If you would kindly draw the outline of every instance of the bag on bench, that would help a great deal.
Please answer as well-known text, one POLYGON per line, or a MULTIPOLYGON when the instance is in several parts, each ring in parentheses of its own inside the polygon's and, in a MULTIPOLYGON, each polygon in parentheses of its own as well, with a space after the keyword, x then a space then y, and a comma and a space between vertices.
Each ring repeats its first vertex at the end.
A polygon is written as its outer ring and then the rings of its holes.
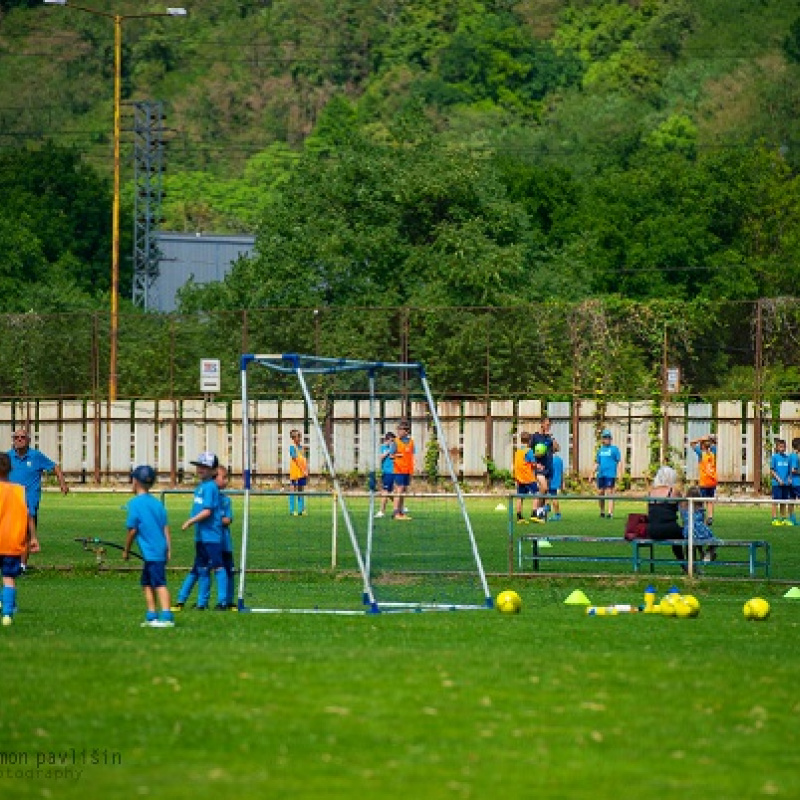
POLYGON ((635 539, 640 539, 648 538, 648 518, 647 514, 630 513, 627 519, 624 532, 624 538, 629 541, 635 539))

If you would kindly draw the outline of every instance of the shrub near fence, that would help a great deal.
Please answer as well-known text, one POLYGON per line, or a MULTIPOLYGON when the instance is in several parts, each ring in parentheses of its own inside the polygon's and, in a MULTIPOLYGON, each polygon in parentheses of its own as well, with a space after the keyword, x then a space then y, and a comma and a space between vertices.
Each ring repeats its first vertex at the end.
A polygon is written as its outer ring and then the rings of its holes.
MULTIPOLYGON (((655 462, 666 457, 684 471, 689 481, 696 479, 696 458, 688 450, 688 442, 714 428, 718 436, 718 469, 721 483, 734 488, 753 484, 759 460, 754 450, 755 428, 752 404, 732 401, 709 404, 667 404, 662 410, 647 403, 606 403, 601 407, 594 401, 540 403, 537 399, 494 401, 440 401, 437 408, 457 470, 468 481, 484 484, 491 469, 510 471, 519 432, 534 428, 543 410, 548 414, 568 473, 586 479, 591 475, 600 427, 609 427, 623 455, 623 473, 635 481, 646 481, 655 462)), ((167 400, 134 400, 111 403, 75 400, 0 403, 0 435, 10 448, 13 427, 30 423, 34 445, 59 462, 70 480, 94 483, 124 481, 135 464, 150 463, 173 484, 183 482, 184 474, 194 472, 189 463, 201 450, 214 450, 237 478, 242 474, 241 401, 167 400)), ((256 480, 268 486, 287 479, 289 432, 293 427, 311 431, 303 402, 297 399, 263 399, 251 403, 256 480)), ((364 475, 371 468, 369 407, 366 400, 329 398, 325 427, 338 472, 343 475, 364 475)), ((783 402, 774 418, 762 421, 764 442, 772 429, 788 440, 800 434, 800 403, 783 402)), ((424 403, 411 403, 409 408, 418 455, 416 464, 419 475, 425 472, 425 454, 430 434, 424 403)), ((381 430, 392 429, 405 409, 400 399, 380 402, 379 419, 381 430)), ((319 475, 324 468, 317 440, 308 435, 311 476, 319 475)), ((446 472, 440 456, 439 474, 446 472)))
MULTIPOLYGON (((795 393, 800 375, 800 304, 792 298, 752 302, 666 301, 643 303, 600 297, 575 304, 555 303, 503 308, 290 308, 217 312, 188 316, 128 312, 119 315, 119 396, 134 398, 180 398, 197 396, 199 359, 218 358, 222 366, 222 397, 233 400, 239 395, 238 370, 242 352, 294 352, 375 360, 424 362, 432 386, 440 396, 488 400, 507 397, 590 398, 628 399, 661 393, 665 366, 680 366, 684 397, 752 399, 756 404, 795 393)), ((35 315, 29 314, 0 315, 0 398, 105 398, 108 385, 109 316, 99 312, 92 314, 35 315)), ((282 394, 281 380, 264 373, 253 387, 271 394, 282 394)), ((341 393, 351 388, 345 375, 331 387, 341 393)))

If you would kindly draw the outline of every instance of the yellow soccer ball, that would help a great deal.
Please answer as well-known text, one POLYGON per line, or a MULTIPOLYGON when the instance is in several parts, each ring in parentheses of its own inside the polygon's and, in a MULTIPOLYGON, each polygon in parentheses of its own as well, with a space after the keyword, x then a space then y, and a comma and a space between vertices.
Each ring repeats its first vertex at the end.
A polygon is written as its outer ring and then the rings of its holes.
POLYGON ((689 606, 691 611, 690 616, 693 617, 697 617, 700 611, 700 606, 699 602, 695 596, 689 595, 683 595, 683 603, 689 606))
POLYGON ((764 621, 770 616, 770 605, 764 598, 752 598, 744 604, 743 612, 746 619, 754 621, 764 621))
POLYGON ((674 603, 666 597, 662 599, 660 605, 660 609, 662 616, 676 616, 676 608, 674 603))
POLYGON ((694 616, 692 612, 692 607, 683 600, 679 600, 679 601, 673 604, 676 616, 680 618, 688 618, 694 616))
POLYGON ((497 608, 502 614, 511 615, 521 613, 522 601, 520 597, 516 592, 510 590, 506 590, 498 594, 495 602, 497 608))

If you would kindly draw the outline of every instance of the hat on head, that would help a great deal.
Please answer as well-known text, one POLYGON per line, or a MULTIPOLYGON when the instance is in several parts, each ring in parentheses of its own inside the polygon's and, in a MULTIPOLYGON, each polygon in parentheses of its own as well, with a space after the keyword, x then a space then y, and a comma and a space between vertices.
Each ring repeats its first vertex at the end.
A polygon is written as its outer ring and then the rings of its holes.
POLYGON ((148 465, 139 465, 131 472, 131 477, 146 486, 150 486, 156 481, 156 474, 154 469, 148 465))
POLYGON ((209 452, 203 452, 194 460, 190 462, 192 465, 210 468, 214 468, 218 467, 219 463, 217 456, 213 453, 209 452))
POLYGON ((604 429, 601 434, 601 438, 612 438, 612 435, 610 430, 606 429, 604 429))

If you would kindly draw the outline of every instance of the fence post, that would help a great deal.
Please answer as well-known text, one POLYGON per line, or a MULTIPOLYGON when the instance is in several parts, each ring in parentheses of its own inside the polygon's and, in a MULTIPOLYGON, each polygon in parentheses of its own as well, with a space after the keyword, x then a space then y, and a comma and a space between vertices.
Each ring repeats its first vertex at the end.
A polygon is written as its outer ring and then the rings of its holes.
POLYGON ((754 429, 753 434, 754 450, 753 477, 754 491, 758 493, 761 489, 762 479, 763 448, 762 389, 763 373, 763 333, 762 302, 760 298, 756 301, 755 338, 754 393, 754 429))

